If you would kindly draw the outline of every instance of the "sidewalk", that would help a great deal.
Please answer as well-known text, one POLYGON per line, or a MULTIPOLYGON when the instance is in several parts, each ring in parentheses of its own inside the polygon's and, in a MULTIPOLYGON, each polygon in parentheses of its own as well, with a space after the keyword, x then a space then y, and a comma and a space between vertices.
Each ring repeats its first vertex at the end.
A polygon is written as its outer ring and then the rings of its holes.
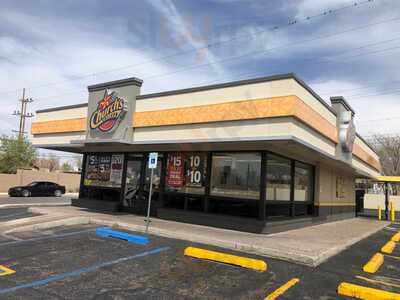
MULTIPOLYGON (((357 242, 380 230, 389 224, 388 222, 357 218, 329 223, 268 235, 255 234, 196 225, 163 220, 153 218, 148 233, 167 237, 212 245, 284 260, 314 267, 357 242)), ((7 232, 28 230, 75 224, 94 224, 119 227, 124 229, 142 232, 145 230, 144 217, 130 214, 111 214, 89 211, 75 207, 64 207, 31 207, 30 212, 43 214, 43 222, 38 221, 40 217, 36 217, 34 224, 30 223, 25 224, 20 220, 17 227, 9 227, 7 232)), ((0 230, 5 231, 2 226, 0 230)))

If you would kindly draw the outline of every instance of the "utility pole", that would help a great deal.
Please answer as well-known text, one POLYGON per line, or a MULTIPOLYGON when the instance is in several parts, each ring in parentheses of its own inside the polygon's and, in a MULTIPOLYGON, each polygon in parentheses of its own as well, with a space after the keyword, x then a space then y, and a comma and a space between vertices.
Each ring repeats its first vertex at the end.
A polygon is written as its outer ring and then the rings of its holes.
POLYGON ((32 113, 27 113, 27 104, 33 102, 32 98, 25 98, 25 87, 23 90, 22 99, 20 99, 21 103, 21 108, 20 112, 19 110, 14 111, 13 115, 19 117, 19 127, 18 131, 14 131, 14 132, 18 132, 18 139, 21 140, 24 138, 25 130, 26 118, 34 117, 32 113))

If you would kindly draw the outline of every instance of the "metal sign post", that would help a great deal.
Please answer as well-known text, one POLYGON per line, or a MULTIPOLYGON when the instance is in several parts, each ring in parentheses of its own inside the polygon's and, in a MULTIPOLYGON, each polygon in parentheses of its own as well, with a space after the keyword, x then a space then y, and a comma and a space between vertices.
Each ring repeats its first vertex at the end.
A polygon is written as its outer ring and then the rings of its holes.
POLYGON ((148 199, 147 216, 145 221, 146 223, 146 234, 148 234, 148 229, 150 221, 150 213, 151 203, 152 191, 153 179, 154 169, 157 168, 157 164, 158 154, 157 152, 154 152, 149 154, 148 166, 151 170, 150 181, 149 195, 148 199))

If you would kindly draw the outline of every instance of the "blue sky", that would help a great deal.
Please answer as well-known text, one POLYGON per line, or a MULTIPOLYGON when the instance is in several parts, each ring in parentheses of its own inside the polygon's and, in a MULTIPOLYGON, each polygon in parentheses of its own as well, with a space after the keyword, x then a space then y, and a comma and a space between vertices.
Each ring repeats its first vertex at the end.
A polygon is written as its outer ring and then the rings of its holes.
POLYGON ((2 121, 0 133, 9 134, 19 123, 11 114, 17 107, 22 87, 27 87, 27 95, 36 101, 30 106, 32 111, 43 108, 87 102, 87 85, 134 76, 144 79, 142 93, 146 93, 290 72, 294 72, 328 101, 330 96, 343 95, 356 111, 356 124, 360 133, 366 136, 376 133, 400 133, 400 58, 400 1, 394 0, 357 1, 339 0, 270 0, 186 0, 102 1, 98 0, 40 1, 16 1, 0 0, 0 117, 2 121), (356 2, 360 5, 336 11, 356 2), (369 121, 389 118, 384 121, 369 121), (296 20, 294 25, 286 26, 296 20))

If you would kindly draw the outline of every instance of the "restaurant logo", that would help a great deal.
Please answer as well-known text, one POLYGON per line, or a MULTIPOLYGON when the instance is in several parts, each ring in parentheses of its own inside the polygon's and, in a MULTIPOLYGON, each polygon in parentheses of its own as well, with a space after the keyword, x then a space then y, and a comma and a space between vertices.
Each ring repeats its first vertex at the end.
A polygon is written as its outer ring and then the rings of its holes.
POLYGON ((121 98, 117 94, 114 90, 110 95, 107 89, 105 91, 104 97, 99 101, 96 110, 92 114, 90 118, 90 128, 93 130, 98 130, 102 132, 109 132, 113 130, 119 122, 124 116, 127 110, 126 102, 121 98))

